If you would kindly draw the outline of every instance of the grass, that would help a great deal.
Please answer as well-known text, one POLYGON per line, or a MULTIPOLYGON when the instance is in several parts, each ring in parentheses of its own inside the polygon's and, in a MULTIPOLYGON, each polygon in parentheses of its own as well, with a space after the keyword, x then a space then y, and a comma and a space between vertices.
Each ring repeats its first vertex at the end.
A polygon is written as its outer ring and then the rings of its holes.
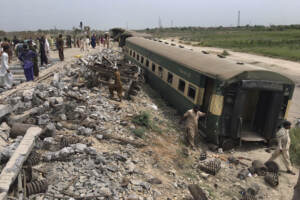
POLYGON ((145 126, 143 127, 149 128, 151 127, 150 114, 151 113, 145 112, 140 113, 142 114, 136 115, 134 116, 132 120, 133 123, 140 126, 145 126))
POLYGON ((135 136, 140 138, 144 138, 146 131, 147 130, 143 127, 138 127, 140 128, 133 129, 132 132, 135 136))
POLYGON ((293 164, 300 165, 300 128, 293 128, 292 130, 291 128, 290 135, 291 139, 290 154, 291 160, 293 164))
POLYGON ((232 27, 203 28, 199 27, 166 28, 164 29, 147 29, 146 32, 152 34, 157 37, 165 38, 170 37, 176 37, 180 39, 183 44, 191 44, 194 46, 198 46, 217 47, 235 50, 235 51, 248 52, 273 57, 283 58, 289 60, 300 61, 300 25, 290 25, 288 26, 273 26, 269 27, 259 26, 248 26, 236 28, 232 27))

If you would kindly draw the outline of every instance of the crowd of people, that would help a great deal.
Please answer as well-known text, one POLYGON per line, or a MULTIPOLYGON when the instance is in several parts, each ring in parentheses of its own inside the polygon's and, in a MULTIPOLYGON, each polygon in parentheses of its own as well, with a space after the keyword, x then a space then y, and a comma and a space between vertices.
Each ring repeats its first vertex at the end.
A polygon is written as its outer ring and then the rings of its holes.
POLYGON ((110 37, 108 32, 103 35, 98 35, 94 34, 90 37, 91 36, 76 36, 72 39, 71 35, 66 35, 65 37, 61 34, 55 39, 52 37, 43 35, 35 39, 19 40, 16 36, 11 40, 5 37, 3 40, 0 37, 0 56, 1 60, 0 77, 0 87, 10 89, 13 85, 13 74, 9 69, 12 62, 13 58, 17 58, 21 63, 24 70, 24 74, 26 78, 26 81, 33 81, 39 78, 39 66, 48 66, 50 62, 49 60, 50 54, 50 49, 57 49, 60 61, 64 61, 64 47, 72 48, 72 43, 74 48, 79 48, 83 52, 88 52, 90 47, 95 49, 97 45, 109 48, 109 41, 110 37), (40 65, 38 61, 38 60, 40 60, 40 65))

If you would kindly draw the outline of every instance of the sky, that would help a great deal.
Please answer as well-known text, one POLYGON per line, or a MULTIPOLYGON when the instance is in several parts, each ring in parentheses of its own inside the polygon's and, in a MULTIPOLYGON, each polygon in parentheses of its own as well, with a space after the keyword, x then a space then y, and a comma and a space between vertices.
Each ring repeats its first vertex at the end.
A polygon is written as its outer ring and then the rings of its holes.
POLYGON ((57 29, 71 29, 78 26, 81 20, 84 25, 88 25, 93 29, 107 30, 114 27, 119 27, 133 29, 141 29, 158 27, 160 18, 163 27, 177 26, 201 26, 205 27, 212 26, 237 26, 238 11, 240 10, 241 16, 240 20, 241 25, 267 25, 300 24, 300 0, 0 0, 0 30, 9 31, 16 31, 59 28, 57 29))

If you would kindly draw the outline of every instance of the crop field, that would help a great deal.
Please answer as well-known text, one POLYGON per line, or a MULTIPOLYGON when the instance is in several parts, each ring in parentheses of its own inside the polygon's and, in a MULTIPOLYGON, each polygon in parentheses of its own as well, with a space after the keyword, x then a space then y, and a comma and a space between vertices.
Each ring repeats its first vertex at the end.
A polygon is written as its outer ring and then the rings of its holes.
POLYGON ((300 25, 291 25, 289 26, 273 26, 269 27, 259 26, 253 26, 230 28, 223 27, 215 28, 186 27, 180 28, 147 29, 146 32, 160 38, 166 38, 175 37, 185 44, 190 44, 196 46, 217 47, 229 49, 236 51, 253 53, 267 56, 280 58, 297 61, 300 61, 300 25))

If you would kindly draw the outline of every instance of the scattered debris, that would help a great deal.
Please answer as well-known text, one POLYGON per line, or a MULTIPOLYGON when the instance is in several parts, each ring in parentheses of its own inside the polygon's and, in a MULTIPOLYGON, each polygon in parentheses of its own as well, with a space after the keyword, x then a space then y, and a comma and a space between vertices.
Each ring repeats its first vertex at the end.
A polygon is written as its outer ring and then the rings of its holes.
POLYGON ((263 163, 262 161, 258 160, 254 160, 252 163, 252 167, 253 167, 256 174, 260 176, 265 176, 267 172, 267 168, 263 163))
POLYGON ((279 180, 278 175, 279 174, 275 173, 269 172, 271 173, 267 173, 267 174, 264 178, 265 182, 269 184, 269 185, 273 187, 277 187, 279 184, 279 180))
POLYGON ((218 159, 213 159, 215 160, 205 161, 204 162, 199 164, 199 169, 201 169, 203 171, 212 175, 216 175, 219 171, 221 168, 221 161, 218 159))
POLYGON ((190 192, 194 199, 195 200, 208 200, 208 199, 205 192, 197 185, 193 184, 195 185, 189 185, 188 188, 190 192))
POLYGON ((45 193, 47 190, 48 186, 48 182, 45 180, 36 180, 38 181, 33 181, 29 183, 26 184, 26 192, 27 196, 34 195, 32 194, 45 193))

